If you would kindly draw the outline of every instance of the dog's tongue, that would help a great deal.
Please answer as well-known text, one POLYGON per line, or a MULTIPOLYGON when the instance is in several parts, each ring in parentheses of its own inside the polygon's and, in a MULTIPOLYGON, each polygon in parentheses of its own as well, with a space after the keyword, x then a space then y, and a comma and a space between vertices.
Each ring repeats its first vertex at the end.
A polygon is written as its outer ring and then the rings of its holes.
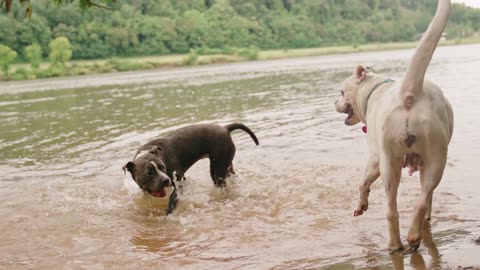
POLYGON ((156 197, 164 197, 166 196, 166 192, 165 189, 160 190, 162 191, 152 192, 152 194, 156 197))

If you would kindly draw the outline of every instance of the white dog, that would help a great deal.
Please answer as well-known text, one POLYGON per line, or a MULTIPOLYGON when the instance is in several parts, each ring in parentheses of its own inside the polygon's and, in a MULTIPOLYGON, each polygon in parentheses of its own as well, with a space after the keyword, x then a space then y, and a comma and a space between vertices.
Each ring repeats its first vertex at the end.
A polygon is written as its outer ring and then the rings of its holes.
POLYGON ((431 215, 431 208, 433 192, 441 180, 447 157, 448 147, 453 131, 453 114, 451 106, 438 86, 432 82, 423 80, 426 70, 446 24, 450 10, 450 0, 439 0, 437 11, 428 29, 419 43, 409 64, 404 78, 396 83, 387 77, 370 72, 360 65, 352 75, 344 81, 341 93, 343 98, 336 102, 336 111, 348 114, 344 124, 351 126, 361 122, 368 124, 367 141, 371 153, 359 186, 360 196, 358 205, 354 212, 355 216, 361 215, 368 207, 369 186, 381 175, 386 193, 388 206, 387 216, 390 236, 389 248, 392 252, 404 249, 400 238, 399 227, 399 218, 396 199, 402 167, 408 167, 411 173, 420 170, 421 194, 417 202, 413 219, 407 238, 411 252, 420 246, 423 222, 429 222, 431 215))

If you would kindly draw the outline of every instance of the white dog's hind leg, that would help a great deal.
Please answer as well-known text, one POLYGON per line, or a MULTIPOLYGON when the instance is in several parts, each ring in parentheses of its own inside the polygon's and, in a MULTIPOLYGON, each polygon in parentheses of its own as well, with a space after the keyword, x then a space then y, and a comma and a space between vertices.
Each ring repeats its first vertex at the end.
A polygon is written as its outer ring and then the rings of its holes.
POLYGON ((446 161, 446 153, 434 153, 428 156, 433 160, 424 160, 424 168, 420 171, 421 187, 421 193, 417 203, 413 220, 408 235, 407 240, 411 248, 414 250, 419 247, 421 240, 421 234, 424 220, 431 217, 431 204, 434 190, 438 185, 442 177, 446 161))
POLYGON ((378 155, 371 155, 368 161, 363 175, 360 182, 359 187, 359 201, 357 206, 354 212, 354 216, 358 216, 364 214, 362 213, 368 209, 368 199, 370 190, 370 186, 376 181, 380 174, 379 167, 379 162, 378 155))
POLYGON ((431 195, 427 197, 426 208, 426 212, 424 220, 424 224, 428 226, 431 220, 432 205, 433 195, 433 191, 431 195))
POLYGON ((396 158, 391 157, 387 154, 382 154, 380 161, 380 174, 381 174, 385 190, 387 197, 387 217, 389 228, 389 249, 393 252, 404 249, 400 239, 399 222, 399 216, 397 208, 397 193, 400 180, 401 172, 403 161, 402 157, 396 158))

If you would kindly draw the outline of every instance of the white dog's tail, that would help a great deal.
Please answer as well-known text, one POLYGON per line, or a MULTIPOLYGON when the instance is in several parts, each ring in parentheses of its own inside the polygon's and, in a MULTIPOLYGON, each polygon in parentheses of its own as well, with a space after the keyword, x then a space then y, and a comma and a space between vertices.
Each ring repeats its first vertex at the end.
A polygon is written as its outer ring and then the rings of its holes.
POLYGON ((401 86, 401 92, 403 96, 404 106, 409 110, 415 102, 415 98, 423 89, 424 77, 428 66, 431 60, 432 56, 441 37, 447 21, 450 10, 450 0, 439 0, 439 1, 436 13, 427 30, 423 35, 411 59, 401 86))

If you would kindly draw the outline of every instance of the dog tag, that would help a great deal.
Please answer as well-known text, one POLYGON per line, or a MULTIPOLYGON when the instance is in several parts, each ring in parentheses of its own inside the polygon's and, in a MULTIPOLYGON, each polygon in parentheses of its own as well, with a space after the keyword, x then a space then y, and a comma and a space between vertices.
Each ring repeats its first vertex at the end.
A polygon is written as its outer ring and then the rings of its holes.
POLYGON ((363 126, 362 129, 363 132, 366 133, 367 133, 367 126, 363 126))

